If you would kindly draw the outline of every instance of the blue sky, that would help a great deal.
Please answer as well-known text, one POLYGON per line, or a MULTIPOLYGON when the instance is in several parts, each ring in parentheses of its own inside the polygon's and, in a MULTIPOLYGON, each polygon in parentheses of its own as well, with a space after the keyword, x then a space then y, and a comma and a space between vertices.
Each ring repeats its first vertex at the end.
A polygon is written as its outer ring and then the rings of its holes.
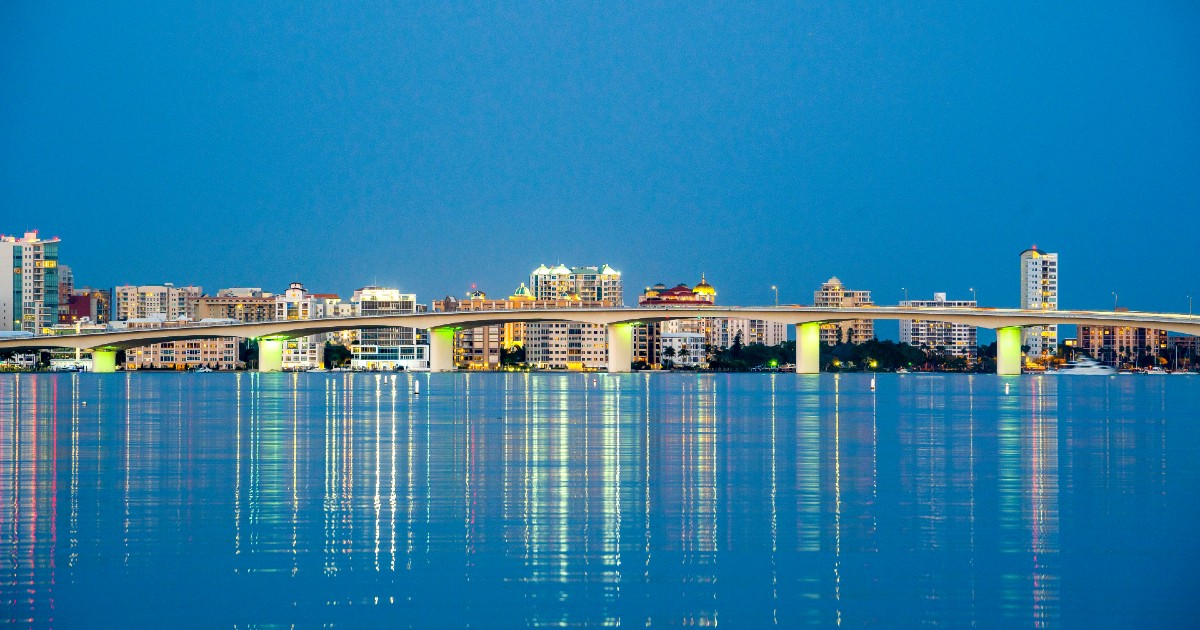
POLYGON ((1200 8, 1183 2, 1043 6, 1039 3, 728 3, 375 4, 259 3, 14 3, 0 10, 0 232, 34 229, 64 238, 63 256, 83 285, 175 282, 280 289, 297 279, 313 290, 343 292, 374 282, 414 291, 422 301, 463 292, 473 283, 493 294, 508 294, 538 263, 609 264, 625 272, 629 301, 647 283, 694 281, 705 271, 725 304, 767 304, 777 283, 783 302, 809 302, 820 282, 833 275, 887 303, 940 291, 965 299, 974 286, 985 305, 1016 306, 1018 253, 1033 243, 1061 254, 1063 308, 1111 307, 1113 290, 1133 309, 1185 310, 1186 295, 1200 292, 1195 262, 1200 169, 1200 8))

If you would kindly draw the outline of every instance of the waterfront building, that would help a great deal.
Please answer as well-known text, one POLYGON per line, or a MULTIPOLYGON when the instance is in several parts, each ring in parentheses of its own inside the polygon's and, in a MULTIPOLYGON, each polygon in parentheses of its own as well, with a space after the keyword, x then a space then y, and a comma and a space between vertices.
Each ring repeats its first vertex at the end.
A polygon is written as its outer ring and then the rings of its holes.
MULTIPOLYGON (((1020 308, 1032 310, 1058 310, 1058 254, 1045 252, 1034 246, 1020 253, 1020 308)), ((1022 345, 1029 347, 1027 356, 1031 358, 1043 358, 1056 352, 1057 348, 1057 325, 1027 327, 1022 329, 1022 345)))
POLYGON ((126 285, 118 286, 113 289, 113 299, 115 303, 115 320, 122 321, 151 318, 156 315, 162 315, 164 320, 195 319, 195 310, 196 300, 202 296, 202 289, 197 286, 176 287, 173 283, 165 283, 161 285, 126 285))
POLYGON ((31 231, 20 237, 0 235, 0 331, 23 331, 35 334, 48 334, 50 328, 59 323, 60 295, 58 262, 60 238, 39 239, 37 231, 31 231))
POLYGON ((1168 331, 1141 327, 1079 325, 1076 346, 1078 350, 1104 363, 1118 367, 1135 362, 1139 356, 1161 357, 1166 353, 1168 346, 1168 331))
MULTIPOLYGON (((705 341, 698 344, 693 343, 689 349, 693 355, 700 355, 707 365, 707 340, 713 329, 713 320, 701 318, 673 320, 636 325, 633 331, 633 361, 645 363, 648 367, 657 368, 664 366, 664 335, 700 335, 705 341)), ((646 288, 638 298, 638 307, 674 306, 679 307, 710 307, 715 305, 717 292, 701 273, 701 281, 694 288, 682 283, 670 288, 661 283, 646 288)), ((676 359, 673 365, 694 365, 681 363, 676 359)), ((683 339, 675 336, 674 340, 683 339)))
POLYGON ((661 344, 664 364, 669 363, 675 367, 703 368, 708 366, 708 359, 706 348, 707 339, 705 333, 691 332, 662 332, 661 337, 661 344))
POLYGON ((59 323, 68 325, 84 319, 100 324, 105 324, 110 320, 111 306, 111 290, 88 287, 72 288, 65 306, 60 303, 60 310, 59 323))
POLYGON ((708 336, 709 343, 716 349, 726 349, 732 347, 738 338, 743 345, 758 344, 769 346, 776 346, 787 340, 787 325, 782 323, 758 319, 738 318, 716 318, 711 320, 710 328, 708 336))
MULTIPOLYGON (((358 340, 351 346, 352 356, 351 366, 356 369, 370 370, 425 369, 429 368, 429 339, 427 330, 401 326, 394 327, 358 330, 358 340)), ((357 304, 361 316, 407 314, 427 311, 426 305, 416 303, 416 295, 402 293, 397 289, 370 286, 356 290, 351 300, 357 304)))
MULTIPOLYGON (((739 337, 744 345, 755 343, 774 346, 787 340, 787 325, 758 319, 727 317, 671 320, 635 326, 634 331, 633 360, 644 362, 649 368, 661 368, 665 363, 665 335, 688 335, 689 353, 700 358, 699 363, 690 363, 686 365, 707 365, 709 349, 725 349, 731 347, 739 337), (703 336, 703 342, 698 345, 690 335, 703 336)), ((670 288, 661 283, 646 288, 638 298, 638 307, 668 306, 691 307, 711 307, 716 305, 717 292, 702 273, 700 283, 691 288, 682 283, 670 288)), ((675 358, 674 365, 683 365, 675 358)))
MULTIPOLYGON (((823 283, 820 289, 814 292, 814 306, 842 308, 855 307, 874 307, 870 291, 848 290, 836 276, 823 283)), ((872 340, 875 336, 873 319, 857 319, 825 324, 820 327, 821 343, 832 345, 842 342, 858 344, 872 340)))
MULTIPOLYGON (((242 366, 237 357, 241 339, 234 337, 187 340, 154 344, 126 350, 124 370, 153 369, 182 370, 204 367, 216 370, 231 370, 242 366)), ((197 322, 186 318, 168 319, 159 312, 148 317, 129 318, 110 325, 115 329, 127 329, 132 330, 226 324, 237 323, 232 320, 204 320, 197 322)))
MULTIPOLYGON (((292 282, 284 293, 274 297, 275 321, 293 321, 323 318, 325 314, 326 299, 333 296, 308 294, 301 282, 292 282)), ((281 369, 285 371, 299 371, 322 367, 324 355, 325 333, 284 340, 281 369)))
MULTIPOLYGON (((454 345, 454 361, 457 368, 475 370, 500 370, 502 351, 513 350, 524 345, 524 327, 509 323, 467 328, 455 332, 454 345)), ((520 288, 506 299, 489 299, 484 291, 472 290, 461 300, 451 296, 432 303, 432 311, 437 312, 504 310, 526 308, 549 307, 529 298, 528 289, 523 283, 520 288)))
MULTIPOLYGON (((569 322, 531 322, 524 325, 526 362, 538 368, 583 370, 600 369, 607 366, 607 329, 600 325, 569 322)), ((622 274, 607 265, 598 266, 568 267, 561 265, 551 268, 541 265, 530 274, 529 291, 534 302, 556 305, 549 308, 592 308, 615 307, 623 305, 622 274)))
MULTIPOLYGON (((914 319, 900 320, 900 341, 929 352, 937 352, 949 357, 959 357, 973 362, 977 356, 977 327, 964 324, 914 319)), ((973 300, 947 300, 946 293, 934 293, 933 300, 907 300, 900 303, 901 307, 930 308, 973 308, 977 306, 977 302, 973 300)))

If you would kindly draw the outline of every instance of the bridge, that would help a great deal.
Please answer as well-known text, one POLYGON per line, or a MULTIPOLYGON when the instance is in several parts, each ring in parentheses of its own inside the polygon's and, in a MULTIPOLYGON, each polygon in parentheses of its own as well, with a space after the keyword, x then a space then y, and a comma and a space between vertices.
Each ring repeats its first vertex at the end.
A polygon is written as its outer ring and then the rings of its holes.
POLYGON ((43 336, 0 340, 0 350, 82 349, 92 352, 94 372, 115 372, 116 351, 162 342, 221 337, 234 337, 259 340, 259 371, 279 371, 282 367, 283 340, 350 329, 367 329, 400 326, 430 329, 430 370, 436 372, 453 371, 453 339, 455 330, 515 322, 562 321, 606 326, 608 338, 608 371, 615 373, 631 371, 633 325, 671 320, 726 317, 758 319, 796 326, 796 373, 813 375, 819 371, 820 324, 859 319, 886 320, 912 319, 964 324, 997 331, 997 374, 1019 375, 1021 366, 1021 328, 1056 324, 1159 328, 1190 335, 1200 335, 1200 316, 1152 312, 1059 310, 1051 311, 985 308, 944 308, 891 306, 840 308, 782 307, 672 307, 533 309, 436 312, 145 329, 58 336, 43 336))

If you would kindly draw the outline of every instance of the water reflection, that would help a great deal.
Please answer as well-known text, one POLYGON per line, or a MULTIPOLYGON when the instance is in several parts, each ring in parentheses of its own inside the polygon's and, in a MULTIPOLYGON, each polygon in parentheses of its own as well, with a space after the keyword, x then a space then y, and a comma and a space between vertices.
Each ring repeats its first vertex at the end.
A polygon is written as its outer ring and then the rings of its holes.
POLYGON ((995 624, 1046 627, 1126 620, 1131 599, 1142 617, 1172 620, 1185 585, 1176 578, 1196 556, 1190 532, 1199 472, 1192 456, 1197 428, 1183 421, 1200 402, 1200 383, 1189 379, 909 376, 880 378, 877 389, 856 375, 495 375, 73 374, 0 377, 0 515, 6 616, 25 625, 77 625, 103 609, 112 621, 223 624, 352 622, 397 625, 838 625, 995 624), (1139 590, 1120 576, 1142 576, 1139 590))

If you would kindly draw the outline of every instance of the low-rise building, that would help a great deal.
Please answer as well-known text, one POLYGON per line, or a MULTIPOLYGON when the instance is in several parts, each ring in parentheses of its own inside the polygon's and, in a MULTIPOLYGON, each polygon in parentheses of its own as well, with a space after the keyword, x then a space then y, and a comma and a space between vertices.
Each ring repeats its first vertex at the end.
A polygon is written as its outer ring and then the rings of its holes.
POLYGON ((199 319, 228 319, 243 323, 255 323, 273 321, 275 317, 275 297, 222 295, 220 291, 217 296, 205 296, 195 299, 195 317, 199 319))
POLYGON ((1118 367, 1127 364, 1134 363, 1141 356, 1163 357, 1169 345, 1167 331, 1155 329, 1126 326, 1105 326, 1079 325, 1077 335, 1077 349, 1101 362, 1118 367))
MULTIPOLYGON (((224 337, 175 341, 154 344, 126 350, 124 370, 155 369, 183 370, 205 367, 215 370, 232 370, 243 366, 238 358, 240 339, 233 337, 224 337)), ((150 317, 129 319, 111 324, 113 328, 134 330, 228 324, 237 323, 232 320, 204 320, 197 322, 182 318, 169 320, 158 314, 150 317)))

